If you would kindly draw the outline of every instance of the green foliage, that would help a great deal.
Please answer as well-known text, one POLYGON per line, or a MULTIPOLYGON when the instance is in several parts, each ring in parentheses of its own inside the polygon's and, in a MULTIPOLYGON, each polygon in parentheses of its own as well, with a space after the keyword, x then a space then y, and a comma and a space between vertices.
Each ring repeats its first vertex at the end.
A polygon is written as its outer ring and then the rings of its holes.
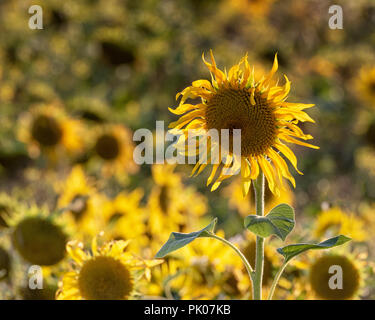
POLYGON ((168 240, 158 252, 154 258, 162 258, 166 256, 166 255, 183 247, 190 243, 196 239, 202 237, 209 237, 214 231, 217 221, 216 217, 209 225, 202 229, 198 231, 190 233, 186 233, 172 232, 168 240))
POLYGON ((292 258, 306 251, 311 249, 315 250, 326 249, 332 248, 343 244, 351 240, 352 239, 343 235, 340 235, 326 240, 317 244, 312 244, 304 243, 288 245, 284 247, 280 248, 277 249, 277 252, 284 256, 286 262, 290 261, 292 258))
POLYGON ((257 235, 264 238, 273 235, 277 235, 280 239, 285 240, 287 236, 293 229, 295 224, 294 213, 294 209, 287 204, 280 204, 272 209, 269 213, 265 216, 250 215, 245 218, 244 224, 247 229, 257 235))

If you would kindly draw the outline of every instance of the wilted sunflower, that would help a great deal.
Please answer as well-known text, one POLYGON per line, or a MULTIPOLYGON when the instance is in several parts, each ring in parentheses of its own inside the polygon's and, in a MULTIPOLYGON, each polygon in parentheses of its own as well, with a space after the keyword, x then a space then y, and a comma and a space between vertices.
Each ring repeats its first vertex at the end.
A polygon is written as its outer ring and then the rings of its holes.
MULTIPOLYGON (((204 80, 198 80, 178 94, 176 98, 182 97, 178 106, 175 110, 169 109, 173 113, 179 115, 185 114, 177 121, 170 124, 170 128, 181 129, 184 133, 183 138, 188 135, 188 129, 195 129, 200 135, 199 143, 193 155, 197 156, 207 152, 207 162, 214 164, 208 181, 208 185, 213 181, 221 162, 225 162, 211 190, 215 190, 224 179, 228 178, 240 169, 242 178, 243 195, 247 194, 252 180, 256 179, 261 169, 265 175, 270 189, 274 194, 279 195, 279 185, 283 186, 283 178, 288 179, 294 186, 295 182, 281 153, 292 163, 297 172, 301 173, 297 168, 297 158, 291 150, 285 143, 291 143, 314 148, 319 148, 295 138, 306 140, 313 139, 311 135, 304 134, 297 124, 301 121, 315 122, 303 110, 313 106, 313 104, 289 103, 285 101, 290 90, 290 82, 285 75, 286 82, 284 86, 280 86, 276 83, 272 79, 278 68, 277 55, 275 57, 272 69, 268 75, 259 79, 255 79, 246 56, 226 73, 217 68, 212 51, 210 51, 212 63, 204 62, 212 74, 212 81, 204 80), (241 155, 236 154, 230 150, 225 159, 215 157, 216 152, 210 151, 222 149, 221 143, 213 140, 209 133, 210 129, 220 130, 229 128, 232 139, 234 135, 233 129, 241 129, 241 155), (193 105, 184 102, 190 98, 201 98, 201 103, 193 105)), ((200 172, 208 165, 204 163, 205 157, 201 156, 192 172, 200 172)), ((184 139, 180 139, 176 145, 178 149, 186 149, 184 139)))
POLYGON ((364 101, 368 102, 370 107, 375 108, 375 67, 369 68, 367 67, 360 70, 359 77, 356 82, 356 86, 358 93, 359 98, 360 98, 364 101))
POLYGON ((133 271, 141 269, 147 269, 148 265, 137 259, 130 253, 125 250, 129 242, 120 240, 108 242, 98 248, 96 236, 92 242, 91 249, 91 253, 85 252, 82 248, 82 244, 76 241, 72 241, 68 243, 66 248, 70 256, 74 261, 74 269, 64 275, 62 280, 59 283, 59 288, 56 294, 56 298, 60 300, 125 300, 130 298, 135 291, 136 277, 133 271))

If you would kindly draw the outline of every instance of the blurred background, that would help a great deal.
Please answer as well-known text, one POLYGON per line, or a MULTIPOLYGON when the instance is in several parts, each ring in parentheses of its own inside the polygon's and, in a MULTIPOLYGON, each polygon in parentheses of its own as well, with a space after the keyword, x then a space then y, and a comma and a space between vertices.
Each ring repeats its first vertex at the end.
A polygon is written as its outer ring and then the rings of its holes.
MULTIPOLYGON (((375 190, 375 3, 370 0, 349 1, 287 0, 142 0, 20 1, 0 0, 0 271, 0 299, 54 299, 58 281, 69 267, 69 259, 62 248, 61 257, 48 257, 48 250, 37 245, 62 241, 63 245, 49 249, 56 251, 69 240, 76 239, 87 245, 100 231, 104 231, 104 239, 132 239, 129 250, 146 259, 151 259, 172 231, 191 232, 208 224, 212 217, 219 217, 218 230, 242 248, 250 261, 254 261, 254 238, 243 230, 243 217, 254 212, 253 196, 243 199, 237 177, 225 181, 219 189, 212 193, 206 186, 207 172, 190 179, 191 166, 148 165, 138 166, 133 161, 133 132, 139 128, 155 130, 155 120, 175 121, 176 117, 167 108, 176 106, 175 94, 197 79, 211 79, 200 57, 212 49, 219 67, 228 69, 246 53, 256 72, 261 74, 270 70, 276 51, 279 59, 279 79, 285 73, 293 84, 288 101, 317 104, 307 112, 317 123, 302 125, 304 131, 312 135, 320 150, 311 150, 301 147, 294 147, 303 177, 294 172, 297 185, 276 198, 267 190, 266 206, 269 210, 278 203, 285 202, 295 207, 297 226, 287 241, 319 241, 339 233, 352 237, 352 243, 329 253, 307 254, 288 268, 276 294, 279 299, 375 299, 374 264, 375 190), (343 259, 345 292, 330 292, 326 287, 325 274, 312 276, 314 268, 328 258, 343 259), (44 290, 31 290, 26 287, 27 267, 44 257, 45 286, 44 290), (343 30, 330 30, 328 7, 334 4, 342 5, 344 17, 343 30), (43 10, 43 30, 30 30, 28 7, 39 3, 43 10), (27 227, 26 221, 31 218, 48 221, 65 234, 62 240, 49 230, 27 227), (37 239, 35 244, 29 244, 25 239, 37 239)), ((213 299, 248 298, 249 284, 240 261, 225 248, 208 240, 202 240, 168 257, 163 264, 154 268, 150 282, 138 281, 136 298, 213 299)), ((266 253, 265 291, 280 262, 276 249, 283 244, 273 238, 266 253)))

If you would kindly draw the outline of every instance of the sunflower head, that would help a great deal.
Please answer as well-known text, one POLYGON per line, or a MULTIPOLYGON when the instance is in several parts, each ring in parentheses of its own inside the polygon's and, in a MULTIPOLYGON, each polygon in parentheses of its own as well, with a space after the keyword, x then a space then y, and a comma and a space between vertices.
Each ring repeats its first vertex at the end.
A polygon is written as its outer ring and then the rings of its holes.
POLYGON ((93 151, 96 156, 96 159, 100 160, 102 164, 102 173, 106 176, 112 176, 118 174, 129 173, 133 173, 137 171, 138 167, 133 159, 134 144, 132 140, 132 135, 130 130, 122 125, 112 124, 105 124, 107 125, 97 126, 93 138, 94 143, 92 147, 93 151))
POLYGON ((31 134, 33 139, 37 141, 41 145, 47 147, 52 147, 57 145, 61 140, 63 134, 62 129, 60 125, 56 119, 51 116, 47 115, 39 115, 34 118, 32 123, 31 130, 31 134))
POLYGON ((58 150, 62 149, 71 153, 76 153, 82 151, 82 132, 83 128, 81 122, 70 117, 59 103, 55 103, 53 104, 45 104, 37 105, 31 108, 30 111, 24 114, 20 118, 18 136, 22 142, 27 143, 29 152, 32 157, 40 156, 39 155, 42 150, 46 151, 48 155, 53 159, 57 156, 54 153, 58 150))
POLYGON ((120 240, 108 242, 98 248, 96 236, 92 241, 91 252, 86 252, 82 250, 82 244, 76 241, 72 241, 67 244, 67 251, 75 263, 74 271, 67 272, 59 283, 59 289, 57 293, 57 299, 80 300, 78 299, 91 300, 123 300, 128 299, 132 295, 135 288, 135 283, 134 270, 139 269, 148 270, 149 266, 148 262, 138 260, 131 254, 125 250, 129 242, 120 240))
MULTIPOLYGON (((184 132, 183 137, 187 137, 189 129, 194 129, 200 139, 194 154, 189 149, 189 156, 206 156, 199 159, 192 172, 200 173, 206 166, 205 160, 214 165, 207 183, 215 182, 210 190, 215 190, 223 180, 234 174, 240 169, 241 173, 243 194, 247 194, 252 180, 256 179, 261 170, 266 176, 270 190, 276 195, 280 195, 279 186, 283 187, 283 178, 288 179, 294 186, 295 182, 281 153, 289 160, 297 171, 297 158, 285 143, 292 143, 313 148, 318 148, 301 140, 313 139, 311 135, 304 134, 298 126, 298 122, 314 122, 303 110, 313 106, 312 104, 288 103, 286 99, 290 90, 290 82, 285 75, 285 86, 279 86, 277 82, 273 81, 273 77, 278 68, 277 55, 275 57, 273 66, 269 74, 259 79, 255 79, 255 71, 251 69, 246 56, 236 65, 231 68, 228 73, 219 70, 211 51, 211 63, 204 61, 212 76, 212 81, 204 80, 198 80, 178 94, 177 98, 181 96, 180 105, 175 109, 169 110, 178 115, 182 115, 179 120, 170 124, 170 128, 184 132), (210 132, 215 131, 220 135, 223 129, 227 129, 229 133, 229 148, 223 143, 223 139, 213 139, 210 132), (236 129, 240 130, 240 140, 241 144, 240 153, 232 151, 234 138, 238 131, 236 129), (188 104, 184 102, 188 99, 201 98, 200 104, 188 104), (222 148, 228 151, 225 155, 221 155, 222 148)), ((179 150, 186 152, 185 140, 180 138, 176 145, 179 150)))
POLYGON ((102 256, 97 256, 84 264, 80 272, 78 282, 79 289, 83 297, 88 300, 113 300, 124 299, 128 297, 133 288, 133 281, 131 277, 129 269, 119 261, 112 257, 102 256))
POLYGON ((16 249, 24 259, 30 263, 38 265, 45 265, 47 266, 56 264, 64 258, 65 254, 65 245, 67 241, 67 237, 63 230, 49 219, 35 216, 36 217, 27 217, 19 222, 14 228, 12 235, 12 240, 16 249))
POLYGON ((100 157, 105 160, 113 160, 117 158, 120 152, 120 144, 118 140, 115 135, 108 134, 104 134, 99 137, 98 138, 95 145, 95 150, 96 152, 99 156, 100 157))
POLYGON ((310 283, 312 288, 317 295, 324 299, 335 300, 352 299, 356 294, 360 286, 360 273, 354 262, 346 256, 342 255, 325 255, 316 260, 310 269, 310 283), (330 271, 330 266, 339 266, 342 270, 342 289, 338 288, 330 288, 329 281, 333 275, 330 271))
POLYGON ((365 229, 364 221, 360 219, 352 213, 347 213, 342 210, 338 207, 334 207, 322 212, 318 216, 315 230, 314 230, 316 237, 331 236, 338 233, 341 234, 346 234, 354 240, 359 241, 364 241, 367 237, 367 233, 365 229))

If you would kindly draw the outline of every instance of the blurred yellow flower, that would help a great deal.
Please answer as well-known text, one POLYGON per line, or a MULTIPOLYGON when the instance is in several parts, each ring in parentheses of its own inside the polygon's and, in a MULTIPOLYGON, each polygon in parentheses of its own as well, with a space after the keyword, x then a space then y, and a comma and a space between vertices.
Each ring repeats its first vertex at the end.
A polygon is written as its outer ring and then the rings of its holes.
POLYGON ((55 265, 63 260, 65 256, 65 246, 73 229, 70 221, 60 216, 53 212, 51 214, 45 206, 41 208, 34 206, 27 208, 25 207, 7 220, 7 223, 10 227, 12 244, 15 249, 23 259, 29 263, 44 266, 51 266, 55 265))
POLYGON ((75 165, 68 176, 65 180, 55 182, 55 189, 59 194, 57 206, 63 211, 62 215, 71 215, 78 227, 78 232, 83 238, 87 237, 91 238, 103 229, 105 224, 105 220, 102 214, 101 209, 104 199, 97 191, 94 185, 94 181, 88 177, 86 175, 82 167, 78 165, 75 165))
POLYGON ((176 166, 172 165, 154 165, 152 168, 152 175, 155 185, 151 191, 148 202, 148 227, 151 234, 156 238, 164 237, 170 233, 177 230, 183 232, 188 229, 195 228, 198 222, 198 218, 207 212, 207 205, 205 197, 199 193, 192 187, 183 186, 180 174, 174 172, 176 166))
POLYGON ((105 221, 104 231, 111 238, 118 240, 130 240, 134 239, 137 241, 131 241, 129 245, 132 251, 140 252, 140 248, 144 246, 147 240, 145 234, 146 230, 145 217, 145 209, 140 206, 140 202, 143 196, 143 191, 140 189, 136 189, 130 193, 122 192, 117 195, 114 199, 107 199, 103 204, 102 212, 100 213, 103 217, 105 221))
POLYGON ((64 274, 63 278, 59 283, 59 288, 56 294, 56 298, 60 300, 125 300, 131 298, 135 291, 136 278, 133 271, 144 267, 143 265, 139 268, 139 261, 130 253, 125 250, 129 242, 120 240, 108 242, 98 248, 96 237, 92 240, 91 253, 86 252, 82 249, 83 245, 75 240, 68 243, 66 248, 70 256, 74 261, 75 269, 64 274))
POLYGON ((363 241, 367 239, 368 235, 365 229, 364 219, 363 221, 360 216, 357 216, 352 213, 347 213, 342 210, 338 207, 334 207, 324 211, 323 211, 317 216, 316 225, 314 231, 314 235, 319 238, 332 236, 338 234, 344 234, 350 237, 355 241, 363 241))
POLYGON ((93 148, 97 158, 101 160, 102 166, 102 174, 106 177, 115 175, 122 176, 129 173, 131 174, 137 172, 139 168, 137 164, 133 160, 133 153, 134 147, 131 130, 121 125, 105 125, 100 127, 96 128, 95 132, 96 136, 93 148))
POLYGON ((342 300, 351 299, 357 297, 361 284, 361 274, 363 274, 363 264, 360 264, 349 255, 331 254, 326 254, 315 260, 311 266, 309 272, 309 279, 311 288, 318 298, 333 300, 342 300), (330 271, 331 266, 339 266, 342 270, 342 286, 339 290, 330 287, 330 279, 333 275, 330 271))
POLYGON ((370 107, 375 108, 375 67, 363 67, 360 71, 359 76, 356 80, 356 87, 358 94, 359 98, 368 103, 370 107))
POLYGON ((66 153, 71 154, 82 152, 83 143, 82 138, 83 125, 78 121, 69 117, 64 110, 58 103, 44 105, 38 105, 32 108, 20 117, 18 127, 18 136, 19 140, 27 144, 30 156, 35 157, 39 156, 41 152, 46 152, 48 157, 53 161, 57 161, 59 157, 66 153))

